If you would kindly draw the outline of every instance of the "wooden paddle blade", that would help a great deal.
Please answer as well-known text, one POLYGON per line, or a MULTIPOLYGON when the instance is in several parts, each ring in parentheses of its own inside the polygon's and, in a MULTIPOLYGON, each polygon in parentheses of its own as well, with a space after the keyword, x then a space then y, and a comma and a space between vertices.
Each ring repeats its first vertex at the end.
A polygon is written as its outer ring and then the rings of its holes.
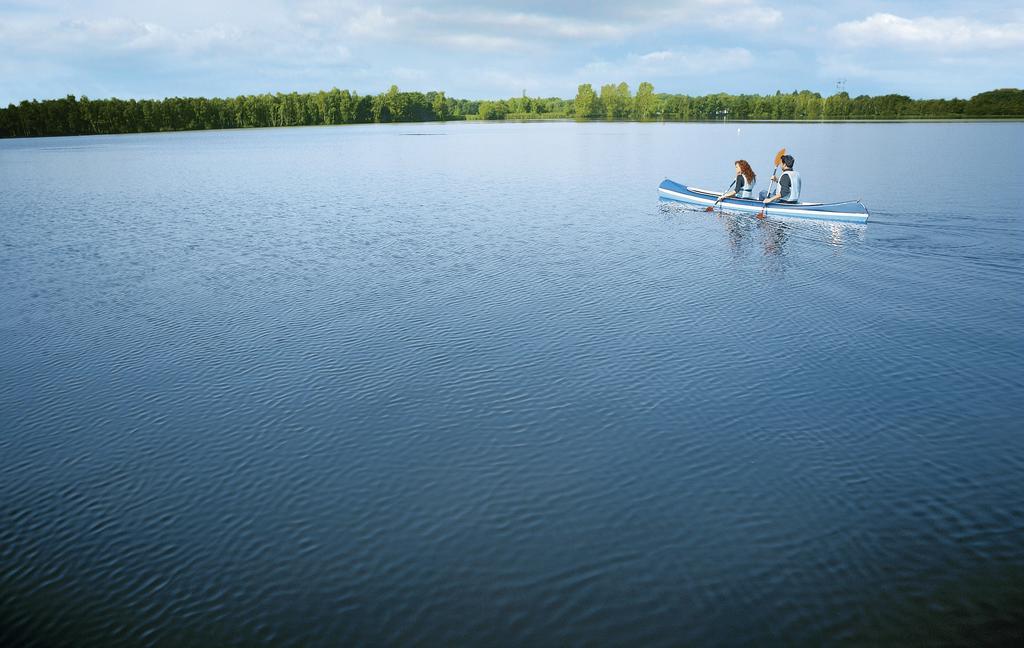
POLYGON ((756 216, 757 219, 764 219, 766 218, 766 214, 764 210, 760 211, 756 216))
POLYGON ((714 206, 707 206, 704 211, 707 212, 713 212, 714 210, 714 206))
POLYGON ((781 163, 781 159, 786 153, 786 148, 784 147, 778 151, 774 159, 774 164, 777 168, 781 163))

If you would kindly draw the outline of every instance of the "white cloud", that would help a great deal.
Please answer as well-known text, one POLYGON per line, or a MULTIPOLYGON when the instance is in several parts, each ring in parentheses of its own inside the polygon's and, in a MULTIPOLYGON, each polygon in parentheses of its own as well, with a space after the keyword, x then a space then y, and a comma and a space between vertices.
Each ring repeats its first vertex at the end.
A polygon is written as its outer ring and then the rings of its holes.
POLYGON ((602 83, 627 79, 644 80, 720 74, 754 66, 755 59, 751 52, 743 48, 712 48, 700 47, 683 51, 665 50, 639 55, 632 54, 619 61, 599 61, 588 64, 579 71, 579 78, 586 80, 598 80, 602 83))
POLYGON ((397 17, 385 14, 384 9, 380 6, 375 6, 364 10, 359 10, 347 16, 343 21, 344 27, 348 33, 357 36, 387 37, 392 34, 395 27, 400 21, 397 17))
POLYGON ((453 12, 451 13, 435 13, 429 14, 434 21, 446 23, 453 26, 464 25, 498 29, 503 31, 512 30, 536 36, 554 36, 562 38, 604 40, 624 38, 630 30, 624 26, 556 16, 515 12, 453 12))
POLYGON ((404 8, 393 3, 367 6, 352 2, 327 2, 323 0, 311 0, 301 4, 294 17, 304 25, 329 34, 333 28, 353 37, 402 43, 439 43, 468 49, 478 46, 491 52, 504 46, 519 48, 528 43, 549 45, 564 44, 566 40, 600 43, 620 42, 628 38, 659 31, 669 26, 699 25, 718 30, 735 30, 737 15, 755 16, 759 27, 769 27, 780 21, 781 13, 754 0, 730 0, 727 4, 717 0, 690 0, 686 2, 652 7, 620 6, 610 11, 586 11, 581 15, 565 15, 558 12, 530 12, 504 8, 478 9, 419 6, 404 8), (600 13, 601 20, 588 17, 600 13))
POLYGON ((391 69, 391 74, 395 81, 404 82, 421 82, 429 77, 428 72, 421 69, 399 66, 391 69))
POLYGON ((444 34, 433 39, 439 44, 472 51, 497 52, 525 49, 531 47, 530 43, 514 38, 481 34, 444 34))
POLYGON ((163 50, 175 54, 190 54, 221 46, 234 46, 242 44, 243 32, 234 27, 217 25, 182 31, 176 31, 159 24, 120 18, 60 20, 56 23, 38 20, 10 21, 0 33, 5 43, 15 51, 72 55, 78 57, 129 50, 163 50))
POLYGON ((707 26, 717 29, 734 31, 740 29, 754 30, 774 27, 780 23, 783 14, 768 3, 763 3, 756 0, 691 0, 686 2, 660 3, 655 7, 633 7, 629 12, 627 19, 647 29, 651 29, 666 25, 681 26, 707 26))
POLYGON ((910 19, 886 13, 876 13, 862 20, 840 23, 834 27, 833 32, 839 44, 848 47, 862 47, 876 45, 887 45, 907 48, 942 49, 1000 49, 1024 46, 1024 23, 1006 23, 990 25, 968 20, 963 17, 940 18, 926 17, 910 19))

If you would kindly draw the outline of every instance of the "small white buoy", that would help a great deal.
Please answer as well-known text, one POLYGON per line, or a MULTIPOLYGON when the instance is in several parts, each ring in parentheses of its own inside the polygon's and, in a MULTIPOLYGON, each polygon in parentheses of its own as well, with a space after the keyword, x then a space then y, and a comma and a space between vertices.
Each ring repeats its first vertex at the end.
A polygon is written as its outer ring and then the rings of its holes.
POLYGON ((741 129, 739 128, 737 128, 737 135, 740 135, 741 129))

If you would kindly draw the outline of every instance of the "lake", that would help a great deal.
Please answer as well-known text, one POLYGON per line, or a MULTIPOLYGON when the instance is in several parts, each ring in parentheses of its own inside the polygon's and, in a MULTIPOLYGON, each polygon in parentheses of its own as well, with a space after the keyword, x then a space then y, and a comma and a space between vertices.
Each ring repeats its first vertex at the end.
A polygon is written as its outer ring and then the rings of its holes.
POLYGON ((0 141, 0 643, 7 645, 375 645, 985 644, 1018 640, 1024 617, 1024 182, 1019 171, 1024 123, 551 123, 409 124, 179 133, 0 141), (728 186, 736 158, 748 158, 764 189, 779 147, 794 155, 807 201, 862 200, 872 214, 866 227, 699 212, 657 199, 663 177, 714 190, 728 186))

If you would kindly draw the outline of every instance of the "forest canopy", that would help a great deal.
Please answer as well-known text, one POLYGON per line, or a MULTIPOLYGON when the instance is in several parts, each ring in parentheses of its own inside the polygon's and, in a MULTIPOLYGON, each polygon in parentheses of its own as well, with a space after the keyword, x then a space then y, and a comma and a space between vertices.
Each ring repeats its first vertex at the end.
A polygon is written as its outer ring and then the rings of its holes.
POLYGON ((825 97, 807 90, 769 95, 733 95, 721 93, 701 96, 655 93, 652 84, 643 81, 633 95, 626 83, 602 85, 597 91, 589 84, 580 84, 574 99, 520 97, 498 100, 472 100, 449 98, 443 91, 403 92, 393 85, 388 91, 373 96, 340 89, 307 93, 245 95, 231 98, 99 99, 69 95, 61 99, 24 101, 0 109, 0 137, 24 137, 290 126, 457 120, 548 119, 666 120, 698 121, 713 120, 824 120, 1024 118, 1024 89, 999 89, 979 94, 969 99, 912 99, 904 95, 850 96, 844 92, 825 97))

